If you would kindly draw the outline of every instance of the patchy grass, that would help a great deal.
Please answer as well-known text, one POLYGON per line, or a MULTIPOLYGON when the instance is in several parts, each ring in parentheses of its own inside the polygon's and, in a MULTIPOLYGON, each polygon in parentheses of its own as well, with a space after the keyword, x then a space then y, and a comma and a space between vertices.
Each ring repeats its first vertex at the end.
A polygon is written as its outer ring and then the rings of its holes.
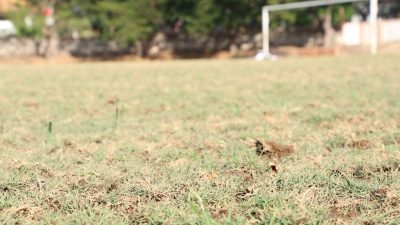
POLYGON ((0 224, 130 224, 142 223, 159 224, 349 224, 400 224, 400 56, 384 55, 378 57, 358 57, 286 59, 275 62, 258 63, 244 60, 220 61, 190 61, 139 63, 93 63, 89 64, 0 66, 0 224), (272 158, 265 154, 257 154, 253 140, 268 143, 261 148, 262 153, 284 148, 291 151, 283 157, 272 158))

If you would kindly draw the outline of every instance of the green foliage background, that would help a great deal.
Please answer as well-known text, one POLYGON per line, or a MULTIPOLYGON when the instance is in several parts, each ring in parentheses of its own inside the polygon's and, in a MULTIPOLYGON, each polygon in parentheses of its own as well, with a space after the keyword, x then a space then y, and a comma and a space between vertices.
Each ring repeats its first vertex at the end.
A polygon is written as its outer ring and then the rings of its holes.
MULTIPOLYGON (((300 0, 87 0, 83 1, 75 0, 58 0, 53 2, 55 10, 56 24, 56 30, 61 37, 70 37, 73 32, 79 32, 82 38, 96 38, 107 41, 114 40, 125 45, 131 45, 136 41, 146 41, 158 31, 168 29, 172 30, 177 22, 182 24, 178 32, 195 37, 209 37, 215 35, 221 35, 227 37, 233 37, 243 30, 259 30, 261 23, 261 9, 263 5, 296 2, 300 0)), ((28 0, 29 5, 20 7, 9 15, 16 22, 20 36, 39 37, 43 31, 43 18, 41 11, 51 0, 28 0), (25 15, 31 15, 34 21, 34 26, 28 30, 24 23, 25 15)), ((315 21, 321 20, 325 14, 327 7, 314 8, 276 12, 271 14, 272 27, 283 26, 287 28, 294 25, 307 26, 315 25, 315 21)), ((354 14, 353 4, 345 4, 340 6, 336 5, 332 7, 333 20, 334 24, 339 24, 341 20, 339 16, 339 7, 344 7, 346 20, 354 14)))

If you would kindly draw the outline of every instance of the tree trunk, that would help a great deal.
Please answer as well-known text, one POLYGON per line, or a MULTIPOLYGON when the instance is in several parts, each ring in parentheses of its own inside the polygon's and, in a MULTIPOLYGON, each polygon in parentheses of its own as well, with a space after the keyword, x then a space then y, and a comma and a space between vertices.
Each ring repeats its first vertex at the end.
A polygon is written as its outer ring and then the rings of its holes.
POLYGON ((45 41, 45 49, 44 47, 43 57, 47 59, 50 57, 52 50, 52 46, 53 36, 52 34, 48 34, 47 36, 46 34, 45 41))
POLYGON ((325 16, 324 25, 323 24, 324 30, 324 46, 325 48, 329 48, 333 47, 334 31, 333 27, 332 26, 332 8, 330 7, 328 7, 327 12, 325 16))
POLYGON ((143 58, 144 54, 144 47, 142 42, 140 41, 136 41, 135 44, 136 51, 136 55, 141 58, 143 58))

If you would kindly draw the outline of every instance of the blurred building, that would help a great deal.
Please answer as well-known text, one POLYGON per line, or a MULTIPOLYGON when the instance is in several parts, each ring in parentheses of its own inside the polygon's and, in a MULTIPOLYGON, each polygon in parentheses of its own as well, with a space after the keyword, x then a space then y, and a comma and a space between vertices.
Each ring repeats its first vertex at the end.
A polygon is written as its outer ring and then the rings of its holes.
POLYGON ((14 9, 12 8, 16 6, 14 5, 20 4, 24 4, 27 2, 24 0, 0 0, 0 13, 3 13, 8 11, 12 9, 14 9))
MULTIPOLYGON (((354 20, 343 24, 341 35, 339 35, 339 43, 348 46, 354 46, 363 45, 365 46, 370 44, 370 24, 367 22, 358 20, 354 20)), ((380 19, 378 22, 378 40, 379 44, 388 44, 396 42, 400 42, 400 19, 380 19)))

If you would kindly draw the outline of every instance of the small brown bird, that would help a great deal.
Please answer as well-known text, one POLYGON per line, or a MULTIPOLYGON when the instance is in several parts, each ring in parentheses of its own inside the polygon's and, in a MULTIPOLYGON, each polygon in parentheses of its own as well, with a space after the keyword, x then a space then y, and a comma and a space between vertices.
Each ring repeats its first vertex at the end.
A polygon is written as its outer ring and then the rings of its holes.
POLYGON ((264 142, 257 139, 256 138, 254 145, 256 149, 256 153, 259 155, 263 155, 267 156, 271 158, 280 158, 285 157, 295 152, 293 146, 288 146, 275 143, 271 141, 266 141, 264 142))

